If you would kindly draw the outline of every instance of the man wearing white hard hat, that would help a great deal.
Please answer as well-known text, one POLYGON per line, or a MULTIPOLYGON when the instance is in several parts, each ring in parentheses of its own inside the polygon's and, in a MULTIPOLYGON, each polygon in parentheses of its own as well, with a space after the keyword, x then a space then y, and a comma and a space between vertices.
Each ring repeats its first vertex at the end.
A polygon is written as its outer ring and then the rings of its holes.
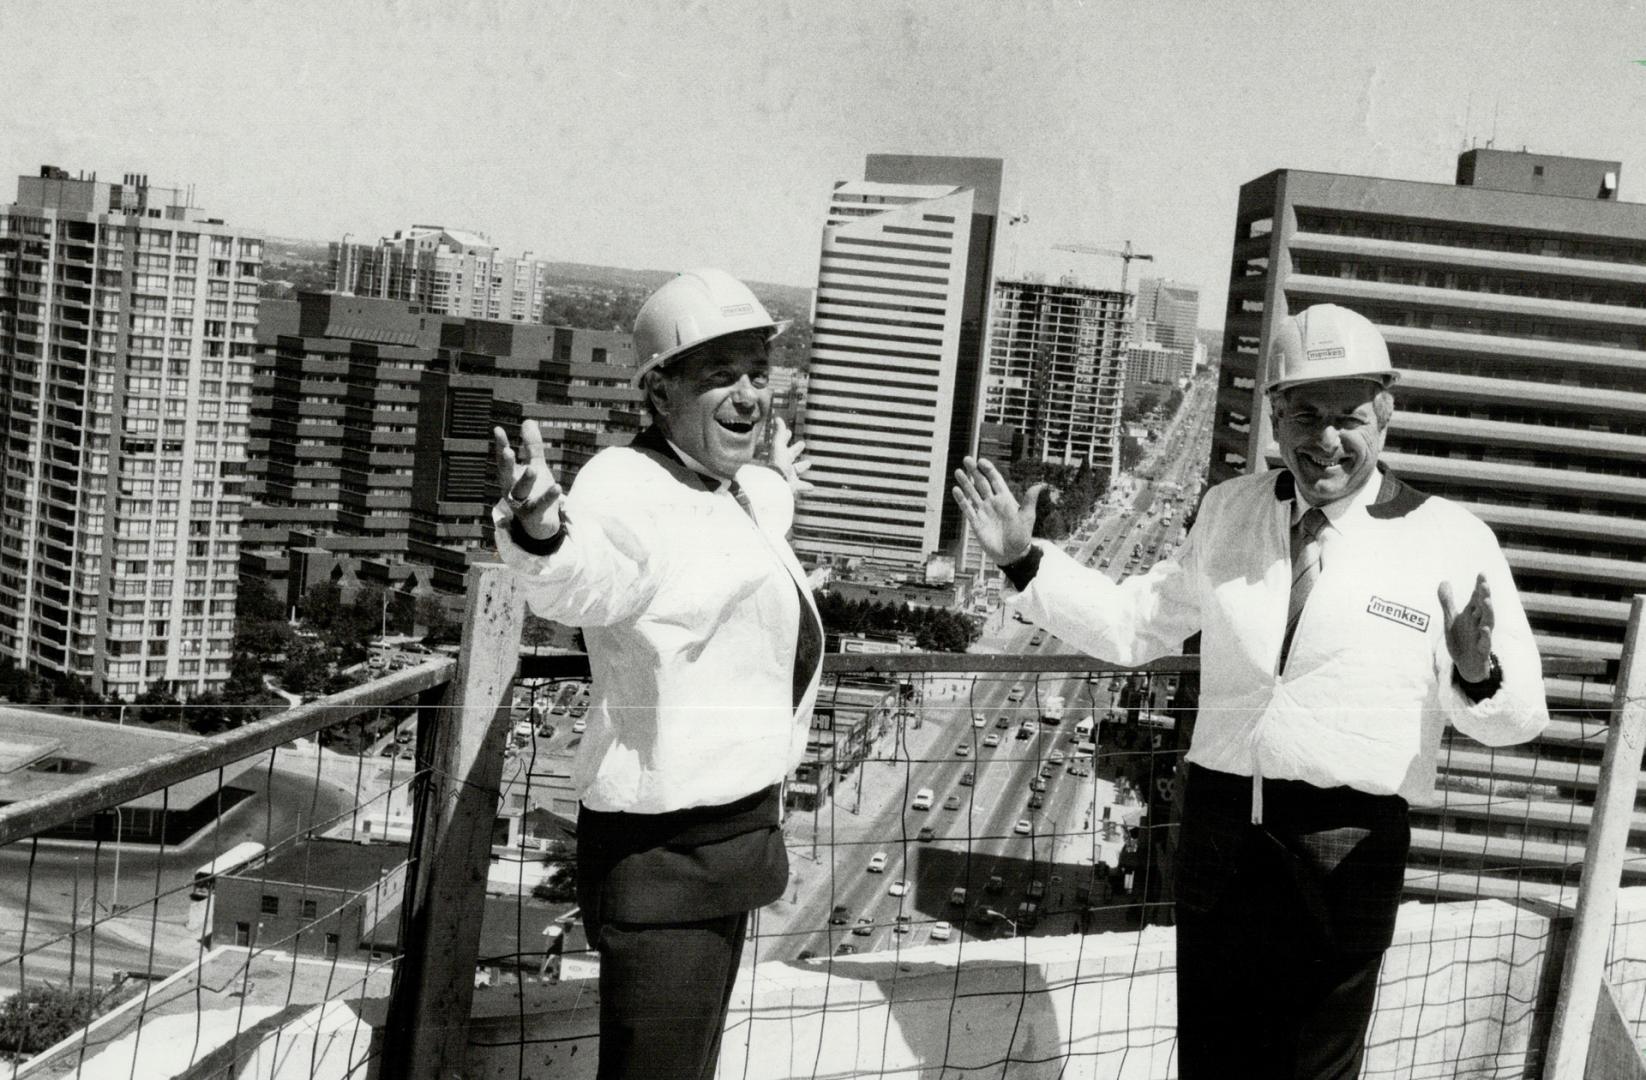
POLYGON ((1178 952, 1179 1067, 1182 1080, 1229 1076, 1321 1080, 1358 1076, 1382 955, 1391 940, 1409 842, 1408 803, 1433 799, 1436 757, 1445 724, 1491 746, 1527 741, 1547 725, 1540 658, 1505 559, 1488 527, 1455 503, 1416 491, 1377 465, 1393 409, 1390 387, 1396 380, 1381 333, 1361 314, 1320 304, 1281 321, 1273 333, 1266 386, 1283 469, 1241 476, 1209 490, 1182 549, 1141 576, 1117 583, 1031 536, 1036 491, 1020 505, 991 463, 967 459, 953 494, 982 542, 1019 591, 1008 602, 1037 624, 1098 658, 1129 666, 1181 651, 1185 638, 1201 633, 1202 693, 1191 745, 1175 875, 1178 952))
POLYGON ((711 1078, 751 912, 782 895, 789 874, 779 822, 782 781, 801 760, 820 673, 822 629, 806 579, 786 540, 806 464, 777 421, 770 466, 755 460, 770 415, 769 344, 784 329, 744 285, 718 269, 683 272, 651 294, 633 327, 640 383, 654 422, 627 447, 601 450, 564 495, 547 463, 538 426, 526 421, 518 455, 501 429, 495 431, 502 496, 492 512, 503 560, 526 576, 528 603, 540 616, 583 628, 593 675, 591 703, 573 774, 579 796, 577 889, 589 940, 600 956, 600 1077, 711 1078))

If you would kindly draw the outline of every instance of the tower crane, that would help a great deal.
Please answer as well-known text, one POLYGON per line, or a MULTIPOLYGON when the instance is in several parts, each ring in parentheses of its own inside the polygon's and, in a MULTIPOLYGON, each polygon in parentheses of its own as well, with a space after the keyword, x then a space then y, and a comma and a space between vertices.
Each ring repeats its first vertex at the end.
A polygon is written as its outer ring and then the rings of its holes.
POLYGON ((1136 252, 1130 240, 1126 240, 1123 249, 1114 249, 1084 244, 1054 244, 1054 249, 1082 254, 1103 255, 1120 258, 1123 262, 1120 290, 1123 294, 1126 290, 1130 262, 1135 259, 1154 261, 1154 255, 1136 252))

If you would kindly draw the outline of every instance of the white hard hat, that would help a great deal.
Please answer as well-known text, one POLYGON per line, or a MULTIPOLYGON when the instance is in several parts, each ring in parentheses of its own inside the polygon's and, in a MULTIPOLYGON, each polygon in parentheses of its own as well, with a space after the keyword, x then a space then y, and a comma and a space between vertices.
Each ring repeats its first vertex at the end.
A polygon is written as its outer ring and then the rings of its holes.
POLYGON ((1385 387, 1394 384, 1399 374, 1391 367, 1386 343, 1374 324, 1355 311, 1334 304, 1318 304, 1283 320, 1275 330, 1268 355, 1268 371, 1264 391, 1269 393, 1300 384, 1347 378, 1363 378, 1382 382, 1385 387))
POLYGON ((787 329, 790 323, 775 321, 748 287, 722 270, 698 269, 682 272, 655 291, 645 302, 638 313, 632 331, 639 365, 633 378, 637 384, 644 375, 697 345, 743 331, 766 330, 768 343, 787 329))

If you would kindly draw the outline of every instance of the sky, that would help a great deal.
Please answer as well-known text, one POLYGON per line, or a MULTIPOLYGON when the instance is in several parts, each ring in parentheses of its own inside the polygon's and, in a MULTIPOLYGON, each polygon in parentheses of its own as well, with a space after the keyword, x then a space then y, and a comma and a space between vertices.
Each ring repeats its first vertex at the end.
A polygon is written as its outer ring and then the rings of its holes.
POLYGON ((805 286, 815 283, 822 217, 834 182, 861 177, 864 156, 875 151, 1002 157, 1005 209, 1028 219, 1001 231, 996 272, 1078 273, 1087 284, 1115 287, 1120 261, 1052 250, 1059 242, 1118 247, 1128 240, 1155 259, 1131 270, 1200 285, 1202 326, 1221 326, 1238 185, 1281 167, 1451 183, 1458 151, 1474 145, 1622 161, 1621 199, 1646 203, 1646 0, 1574 2, 1155 2, 958 0, 657 0, 613 3, 582 0, 388 0, 70 4, 55 0, 4 0, 0 15, 0 201, 16 194, 10 178, 49 164, 111 180, 139 171, 161 186, 193 185, 197 204, 234 225, 281 237, 374 239, 416 223, 479 230, 509 254, 652 270, 714 265, 751 279, 805 286))

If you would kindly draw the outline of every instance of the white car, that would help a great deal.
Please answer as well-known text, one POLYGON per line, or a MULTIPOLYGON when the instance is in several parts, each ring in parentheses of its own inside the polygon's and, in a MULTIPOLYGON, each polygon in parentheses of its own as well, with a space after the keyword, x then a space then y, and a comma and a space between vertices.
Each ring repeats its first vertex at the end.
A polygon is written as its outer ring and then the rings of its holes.
POLYGON ((872 855, 867 868, 869 873, 883 873, 888 863, 888 855, 884 852, 877 852, 872 855))
POLYGON ((1014 833, 1020 835, 1029 835, 1032 831, 1032 822, 1028 819, 1019 819, 1014 826, 1014 833))
POLYGON ((585 732, 588 724, 584 718, 577 718, 573 725, 572 730, 574 734, 581 734, 585 732))
POLYGON ((980 729, 987 726, 987 719, 982 713, 974 714, 972 721, 972 727, 980 729))
POLYGON ((959 757, 968 757, 972 751, 968 743, 960 743, 955 747, 955 755, 959 757))
POLYGON ((983 739, 983 745, 987 748, 997 748, 1001 743, 1001 739, 998 733, 991 732, 983 739))
POLYGON ((899 897, 904 896, 908 890, 908 881, 901 879, 892 882, 888 887, 888 894, 892 896, 899 897))
POLYGON ((950 923, 946 921, 939 921, 934 923, 931 929, 930 936, 931 940, 936 941, 946 941, 950 939, 952 932, 952 927, 950 923))

